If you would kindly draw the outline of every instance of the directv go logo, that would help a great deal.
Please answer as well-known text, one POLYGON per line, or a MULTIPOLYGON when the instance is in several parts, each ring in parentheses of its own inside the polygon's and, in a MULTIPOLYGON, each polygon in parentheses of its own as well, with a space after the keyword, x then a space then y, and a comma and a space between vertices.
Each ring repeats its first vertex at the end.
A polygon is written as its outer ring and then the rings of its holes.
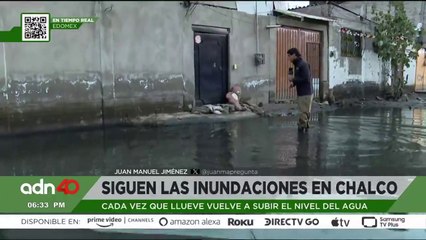
POLYGON ((20 186, 20 190, 22 194, 29 195, 35 194, 37 195, 41 195, 56 194, 56 190, 58 192, 63 192, 64 194, 68 194, 72 195, 77 193, 79 190, 80 186, 78 182, 76 180, 72 179, 64 179, 57 187, 52 183, 44 183, 44 179, 39 179, 41 180, 37 183, 33 184, 28 183, 24 183, 20 186))

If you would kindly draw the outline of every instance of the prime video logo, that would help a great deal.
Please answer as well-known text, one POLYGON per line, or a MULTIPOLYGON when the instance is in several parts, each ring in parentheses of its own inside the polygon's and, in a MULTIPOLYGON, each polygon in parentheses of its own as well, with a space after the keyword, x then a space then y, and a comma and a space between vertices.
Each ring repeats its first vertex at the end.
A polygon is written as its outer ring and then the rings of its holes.
POLYGON ((35 183, 23 183, 20 187, 20 191, 22 194, 29 195, 49 195, 56 194, 56 192, 63 192, 64 194, 68 194, 72 195, 77 193, 79 190, 79 184, 76 180, 72 179, 66 179, 62 180, 60 184, 56 186, 52 183, 46 183, 45 184, 44 179, 40 179, 39 182, 35 183))

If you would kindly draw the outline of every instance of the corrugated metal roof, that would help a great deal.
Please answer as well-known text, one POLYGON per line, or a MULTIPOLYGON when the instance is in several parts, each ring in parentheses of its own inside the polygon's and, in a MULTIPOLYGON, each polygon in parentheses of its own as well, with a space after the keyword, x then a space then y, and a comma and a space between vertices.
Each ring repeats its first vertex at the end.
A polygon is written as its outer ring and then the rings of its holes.
POLYGON ((294 10, 308 8, 314 6, 322 5, 325 3, 312 3, 314 4, 310 4, 306 6, 300 6, 292 8, 287 9, 289 10, 294 10))
POLYGON ((307 14, 303 13, 290 11, 280 10, 275 10, 273 11, 284 15, 298 18, 302 19, 306 18, 308 19, 312 19, 322 21, 330 22, 334 22, 335 20, 323 17, 312 15, 307 14))
MULTIPOLYGON (((306 6, 305 6, 290 8, 287 10, 294 10, 303 9, 315 6, 319 6, 322 5, 327 4, 327 1, 312 1, 314 2, 310 4, 306 6)), ((346 1, 330 1, 337 4, 342 4, 340 3, 348 2, 346 1)))

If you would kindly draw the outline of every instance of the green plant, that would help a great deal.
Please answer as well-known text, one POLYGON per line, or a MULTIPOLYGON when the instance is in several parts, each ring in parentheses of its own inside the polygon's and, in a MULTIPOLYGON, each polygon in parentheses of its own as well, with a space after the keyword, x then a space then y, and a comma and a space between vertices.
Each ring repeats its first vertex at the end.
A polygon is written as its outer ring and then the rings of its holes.
POLYGON ((403 94, 403 90, 406 84, 404 77, 404 67, 410 67, 409 61, 417 58, 419 50, 421 46, 418 40, 419 34, 422 34, 410 20, 407 16, 403 1, 393 1, 392 4, 394 12, 392 13, 390 8, 387 12, 381 11, 377 11, 373 5, 374 20, 377 24, 375 27, 375 43, 378 55, 383 61, 390 62, 392 70, 391 77, 392 95, 394 99, 399 99, 403 94))

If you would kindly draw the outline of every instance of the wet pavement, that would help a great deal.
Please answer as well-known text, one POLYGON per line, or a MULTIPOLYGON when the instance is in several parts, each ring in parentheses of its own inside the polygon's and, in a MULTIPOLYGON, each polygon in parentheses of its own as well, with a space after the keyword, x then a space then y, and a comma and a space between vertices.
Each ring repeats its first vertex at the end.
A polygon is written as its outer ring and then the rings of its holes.
MULTIPOLYGON (((7 137, 0 138, 0 175, 107 175, 120 168, 157 168, 254 169, 262 168, 266 171, 273 170, 277 173, 288 175, 331 175, 335 176, 396 175, 426 175, 426 109, 392 108, 368 108, 366 109, 341 109, 334 112, 321 112, 313 116, 312 128, 306 133, 298 133, 294 119, 274 118, 258 118, 232 122, 196 124, 155 128, 118 128, 94 131, 53 133, 38 135, 7 137)), ((422 230, 410 231, 393 231, 379 230, 363 231, 347 230, 343 231, 329 230, 290 230, 219 231, 192 231, 194 236, 241 238, 321 239, 325 238, 348 239, 426 239, 426 232, 422 230)), ((188 231, 156 231, 136 230, 130 232, 140 234, 169 234, 186 235, 188 231)), ((11 238, 13 232, 3 232, 11 238)))

